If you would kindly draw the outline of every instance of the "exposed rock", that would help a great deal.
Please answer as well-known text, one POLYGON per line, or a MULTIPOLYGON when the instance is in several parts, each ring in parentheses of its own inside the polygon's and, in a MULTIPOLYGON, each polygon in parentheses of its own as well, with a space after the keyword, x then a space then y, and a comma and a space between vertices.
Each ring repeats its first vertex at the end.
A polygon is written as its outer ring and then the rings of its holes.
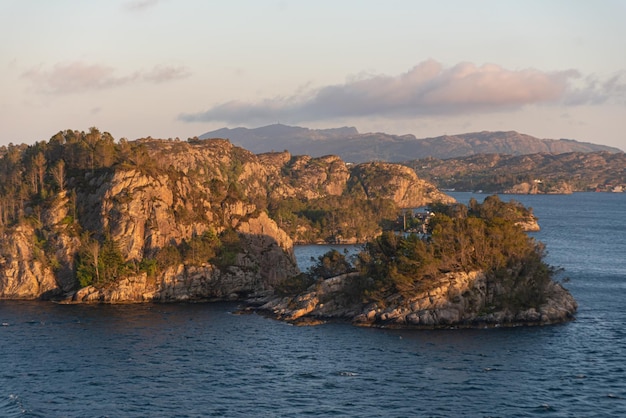
POLYGON ((556 184, 545 187, 542 186, 540 182, 535 182, 531 183, 525 182, 517 184, 508 189, 504 190, 504 194, 572 194, 573 192, 572 186, 568 183, 564 181, 560 181, 556 184))
POLYGON ((360 280, 357 273, 348 274, 329 279, 312 286, 304 293, 292 298, 275 298, 259 308, 280 320, 299 321, 306 317, 322 321, 332 318, 340 318, 352 321, 355 325, 381 327, 416 327, 420 328, 506 326, 551 324, 571 320, 577 309, 577 304, 569 292, 559 284, 550 282, 545 290, 545 301, 538 307, 498 307, 503 294, 489 283, 482 271, 468 273, 449 273, 443 276, 427 290, 419 292, 407 299, 396 294, 386 300, 384 308, 374 304, 363 306, 359 303, 346 301, 346 294, 352 284, 350 280, 360 280))
POLYGON ((52 269, 41 256, 43 251, 37 244, 34 228, 27 224, 16 227, 10 234, 2 233, 0 252, 0 298, 10 299, 15 298, 36 298, 57 289, 57 283, 52 269))
POLYGON ((352 171, 352 187, 360 186, 369 199, 382 198, 391 198, 400 208, 413 208, 420 207, 432 202, 451 203, 456 200, 438 190, 430 183, 418 178, 414 171, 407 167, 395 164, 374 162, 357 165, 352 171))
MULTIPOLYGON (((33 196, 33 202, 25 201, 23 211, 31 220, 23 216, 13 224, 0 224, 0 298, 17 298, 28 299, 64 295, 77 302, 133 302, 149 300, 229 299, 268 290, 278 283, 299 273, 293 255, 293 241, 266 213, 267 200, 291 198, 303 200, 343 195, 353 184, 365 185, 371 198, 390 198, 401 206, 417 206, 437 200, 451 200, 405 167, 388 164, 374 167, 364 178, 360 175, 366 171, 348 165, 336 156, 311 157, 293 156, 287 152, 255 155, 222 139, 186 142, 146 139, 124 144, 125 160, 100 167, 90 169, 74 168, 61 187, 47 184, 48 195, 33 196), (205 259, 159 267, 149 278, 139 267, 144 260, 153 261, 163 248, 182 248, 193 239, 207 234, 214 237, 231 229, 237 232, 239 241, 237 254, 229 254, 228 263, 205 259), (89 240, 101 245, 105 241, 114 243, 131 270, 104 283, 78 290, 76 267, 80 252, 89 240), (135 156, 128 150, 136 147, 135 156)), ((55 143, 62 155, 63 139, 55 143)), ((354 237, 345 237, 344 242, 353 242, 354 237)), ((78 135, 70 132, 73 142, 78 135)))
POLYGON ((533 217, 533 218, 530 219, 526 219, 516 222, 517 225, 521 227, 523 231, 530 232, 535 232, 540 231, 540 226, 538 223, 537 219, 533 217))

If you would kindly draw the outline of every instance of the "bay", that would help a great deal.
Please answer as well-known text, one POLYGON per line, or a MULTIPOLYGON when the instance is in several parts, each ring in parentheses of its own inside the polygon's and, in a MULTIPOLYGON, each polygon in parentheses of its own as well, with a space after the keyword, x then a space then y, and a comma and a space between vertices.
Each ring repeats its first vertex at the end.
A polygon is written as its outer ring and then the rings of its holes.
MULTIPOLYGON (((501 196, 505 200, 513 198, 533 208, 543 230, 532 235, 548 245, 548 263, 565 268, 559 277, 580 303, 576 321, 556 326, 526 328, 428 331, 356 328, 344 323, 313 327, 295 327, 256 315, 234 315, 235 304, 58 305, 46 302, 0 301, 0 416, 59 417, 110 417, 295 416, 447 417, 454 416, 626 416, 626 194, 580 193, 561 196, 501 196)), ((295 250, 302 263, 324 252, 328 248, 307 246, 295 250)), ((464 204, 473 196, 482 201, 486 195, 452 194, 464 204)))

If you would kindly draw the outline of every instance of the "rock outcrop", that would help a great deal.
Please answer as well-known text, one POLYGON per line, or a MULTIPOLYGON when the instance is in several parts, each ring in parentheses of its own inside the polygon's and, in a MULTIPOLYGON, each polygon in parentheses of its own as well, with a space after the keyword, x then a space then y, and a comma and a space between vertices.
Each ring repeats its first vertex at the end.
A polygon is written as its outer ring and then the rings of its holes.
POLYGON ((572 194, 573 192, 572 186, 564 180, 562 180, 557 183, 553 185, 546 187, 539 187, 539 182, 533 182, 532 184, 528 182, 524 182, 516 184, 509 188, 503 191, 504 194, 572 194))
POLYGON ((12 232, 3 234, 2 239, 3 246, 0 258, 0 296, 4 298, 36 298, 57 288, 57 284, 52 269, 40 259, 41 250, 34 241, 35 233, 34 229, 28 225, 23 225, 15 228, 12 232))
POLYGON ((437 200, 442 203, 453 203, 454 199, 440 191, 430 183, 418 178, 414 171, 405 166, 379 162, 359 164, 353 168, 352 188, 361 188, 369 199, 382 198, 390 198, 402 208, 414 208, 422 206, 437 200))
MULTIPOLYGON (((368 185, 367 197, 389 199, 401 206, 416 206, 438 200, 451 200, 403 167, 391 165, 380 166, 365 179, 360 177, 364 170, 348 165, 336 156, 319 157, 293 156, 287 152, 255 155, 222 139, 181 141, 148 139, 114 144, 111 137, 92 129, 89 134, 67 131, 58 133, 48 144, 33 151, 24 146, 0 157, 4 173, 21 162, 24 166, 17 173, 30 181, 31 186, 25 186, 17 204, 0 206, 0 298, 25 299, 52 297, 77 302, 127 302, 241 298, 246 295, 271 290, 275 284, 299 273, 293 254, 291 237, 268 215, 267 202, 284 199, 311 200, 348 193, 353 184, 368 185), (101 255, 107 245, 110 257, 123 268, 110 269, 101 255), (39 171, 27 165, 33 162, 26 152, 41 153, 39 171), (196 257, 194 245, 206 245, 204 258, 196 257), (221 241, 230 230, 236 235, 229 247, 221 241), (67 159, 67 168, 58 168, 61 156, 67 159), (106 279, 95 275, 108 267, 106 279), (387 183, 389 187, 376 189, 370 185, 387 183), (94 269, 79 273, 79 264, 94 269)), ((14 176, 7 178, 15 185, 24 180, 14 176)))
POLYGON ((113 284, 102 287, 88 286, 70 294, 62 301, 66 303, 118 303, 141 302, 171 302, 217 300, 237 300, 253 291, 261 291, 259 275, 254 271, 239 267, 231 267, 223 271, 210 264, 199 266, 186 266, 182 264, 168 268, 156 279, 148 277, 145 273, 124 278, 113 284))
POLYGON ((523 231, 528 232, 536 232, 541 230, 540 226, 536 218, 534 217, 533 217, 516 222, 517 225, 521 227, 523 231))
POLYGON ((543 325, 563 322, 573 319, 578 306, 572 295, 558 283, 550 282, 545 289, 545 300, 537 307, 518 306, 514 304, 502 305, 503 290, 489 282, 484 273, 476 271, 468 273, 449 273, 443 276, 426 290, 417 292, 408 298, 396 294, 379 303, 371 303, 364 305, 349 296, 353 289, 355 280, 362 280, 357 273, 349 273, 322 281, 311 286, 305 293, 292 297, 274 297, 258 308, 262 312, 266 312, 278 319, 298 324, 316 324, 330 320, 347 320, 358 326, 414 328, 474 327, 532 325, 543 325))

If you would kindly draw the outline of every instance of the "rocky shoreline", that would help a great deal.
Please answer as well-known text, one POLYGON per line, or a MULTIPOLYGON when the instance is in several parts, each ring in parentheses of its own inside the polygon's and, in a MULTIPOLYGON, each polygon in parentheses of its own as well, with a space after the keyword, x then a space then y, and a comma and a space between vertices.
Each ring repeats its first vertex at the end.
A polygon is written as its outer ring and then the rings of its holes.
MULTIPOLYGON (((349 164, 334 156, 318 157, 294 156, 286 152, 255 155, 222 139, 186 141, 146 139, 115 144, 112 137, 93 128, 89 133, 74 131, 59 132, 48 143, 14 150, 13 158, 0 157, 4 181, 14 186, 0 200, 14 203, 0 216, 0 299, 51 300, 60 303, 147 303, 222 301, 243 301, 250 309, 293 323, 318 323, 330 320, 348 321, 361 326, 410 327, 438 327, 554 323, 572 319, 577 304, 562 286, 550 282, 547 287, 533 285, 533 272, 524 272, 524 277, 502 273, 517 284, 492 283, 481 271, 457 272, 466 269, 486 268, 488 259, 521 255, 526 235, 511 241, 521 231, 511 221, 527 231, 539 229, 534 215, 522 207, 503 207, 496 197, 468 209, 420 178, 409 167, 386 163, 349 164), (317 276, 300 273, 293 252, 293 242, 369 242, 384 233, 382 220, 393 222, 400 208, 416 208, 426 205, 444 206, 440 215, 428 221, 439 226, 436 232, 446 244, 438 250, 425 251, 425 243, 411 243, 416 260, 429 259, 432 264, 426 276, 417 267, 406 270, 398 288, 392 269, 399 258, 390 253, 378 261, 388 267, 372 273, 362 272, 363 278, 345 269, 317 276), (530 284, 532 308, 509 302, 530 284), (500 219, 491 226, 475 216, 469 224, 462 219, 469 213, 506 219, 507 230, 500 219), (88 140, 105 150, 98 161, 82 147, 88 140), (390 282, 369 294, 368 281, 390 282), (451 237, 458 241, 461 234, 467 247, 460 247, 451 237), (19 176, 7 176, 18 167, 19 176), (468 244, 474 239, 480 252, 468 244), (479 234, 493 227, 492 235, 479 234), (313 279, 318 282, 303 292, 313 279), (74 156, 65 162, 60 156, 74 156), (509 254, 502 248, 509 242, 509 254), (33 155, 41 162, 36 168, 33 155), (488 241, 493 236, 505 238, 488 241)), ((527 260, 523 258, 517 263, 523 267, 527 260)))
POLYGON ((297 325, 318 325, 326 322, 345 321, 354 325, 367 327, 432 329, 437 328, 475 328, 544 325, 561 323, 573 320, 578 306, 572 295, 558 283, 552 282, 547 286, 545 302, 538 307, 497 307, 498 290, 492 288, 483 272, 451 273, 441 278, 436 285, 409 298, 393 295, 378 303, 346 302, 346 289, 351 286, 350 281, 358 277, 358 273, 350 273, 324 280, 313 285, 305 292, 296 296, 270 296, 263 299, 249 300, 245 309, 297 325))

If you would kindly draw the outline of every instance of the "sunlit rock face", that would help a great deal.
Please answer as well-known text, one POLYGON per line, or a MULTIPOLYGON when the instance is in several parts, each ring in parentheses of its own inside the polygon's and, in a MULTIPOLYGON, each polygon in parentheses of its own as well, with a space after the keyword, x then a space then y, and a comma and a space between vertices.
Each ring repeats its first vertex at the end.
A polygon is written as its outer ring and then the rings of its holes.
POLYGON ((543 325, 563 322, 573 319, 577 304, 572 295, 559 284, 552 282, 546 288, 544 301, 537 306, 529 307, 508 306, 503 308, 501 302, 508 290, 497 284, 490 283, 481 271, 465 273, 449 273, 444 275, 427 289, 416 293, 408 297, 393 295, 382 303, 371 303, 364 305, 348 297, 353 280, 359 280, 358 273, 350 273, 325 280, 312 286, 305 292, 294 297, 272 298, 259 308, 279 319, 295 323, 306 324, 335 319, 349 320, 360 326, 411 328, 466 327, 532 325, 543 325))
MULTIPOLYGON (((44 202, 26 201, 24 211, 27 215, 15 225, 4 225, 0 231, 0 298, 29 299, 44 297, 61 297, 78 302, 137 302, 151 300, 232 299, 247 294, 271 290, 274 284, 299 273, 293 255, 293 241, 267 213, 265 203, 271 199, 297 198, 304 201, 347 193, 357 184, 367 189, 366 198, 389 198, 401 207, 414 207, 435 201, 451 201, 448 197, 404 167, 388 164, 365 167, 348 165, 336 156, 318 157, 294 156, 287 152, 255 155, 224 140, 188 141, 144 139, 134 142, 138 150, 119 156, 120 161, 104 168, 74 170, 67 173, 63 190, 49 186, 52 192, 44 202), (237 253, 229 255, 228 265, 210 260, 174 261, 148 274, 139 270, 143 261, 153 259, 167 246, 181 246, 204 234, 215 236, 233 229, 238 235, 237 253), (104 285, 80 287, 76 272, 77 264, 88 240, 114 242, 124 261, 135 269, 104 285)), ((97 258, 97 251, 90 256, 97 258)))

